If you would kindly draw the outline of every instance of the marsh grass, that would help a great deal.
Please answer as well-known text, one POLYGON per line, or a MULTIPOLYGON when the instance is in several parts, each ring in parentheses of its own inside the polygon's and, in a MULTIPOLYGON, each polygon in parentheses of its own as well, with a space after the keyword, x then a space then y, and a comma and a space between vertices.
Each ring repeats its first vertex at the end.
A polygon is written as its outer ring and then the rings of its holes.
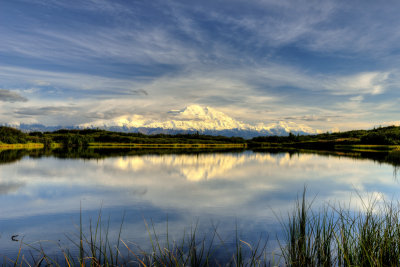
POLYGON ((64 248, 58 243, 54 242, 54 246, 58 246, 60 254, 56 257, 46 253, 42 246, 43 241, 30 244, 21 241, 17 257, 13 260, 6 258, 3 262, 3 266, 81 266, 139 266, 143 267, 152 266, 191 266, 195 267, 212 266, 271 266, 270 261, 266 254, 266 242, 260 240, 254 245, 242 240, 237 229, 234 244, 234 252, 229 256, 220 254, 221 251, 233 251, 218 234, 217 227, 213 226, 212 232, 206 235, 199 235, 198 222, 188 230, 183 232, 182 238, 177 240, 170 239, 167 219, 166 230, 163 236, 157 232, 154 222, 144 221, 151 249, 147 250, 141 249, 141 245, 121 239, 125 214, 123 215, 119 229, 117 240, 110 240, 109 236, 110 228, 110 218, 104 219, 101 209, 96 220, 90 219, 88 229, 84 230, 84 220, 81 211, 77 232, 65 237, 73 244, 71 249, 64 248), (22 252, 23 245, 31 250, 30 257, 26 258, 22 252))
POLYGON ((167 219, 166 229, 162 236, 156 230, 155 223, 144 221, 151 250, 141 249, 141 245, 121 239, 125 215, 122 218, 117 240, 110 240, 109 234, 110 228, 110 218, 104 220, 101 210, 95 221, 90 220, 88 230, 83 229, 83 219, 81 214, 77 234, 67 236, 78 253, 63 248, 58 244, 62 257, 54 258, 45 253, 40 244, 36 246, 22 242, 16 260, 4 259, 4 265, 11 266, 147 266, 278 266, 400 266, 400 210, 398 201, 385 201, 382 196, 373 196, 366 199, 358 195, 361 205, 359 209, 351 208, 350 202, 345 207, 341 204, 325 204, 316 211, 313 207, 314 198, 308 202, 305 189, 303 193, 298 199, 293 210, 286 219, 281 219, 284 238, 278 241, 280 245, 280 253, 275 254, 277 258, 272 254, 267 252, 267 242, 260 239, 255 244, 251 244, 242 239, 237 228, 231 239, 235 241, 229 245, 220 237, 216 225, 207 235, 199 235, 198 222, 187 231, 183 232, 181 239, 175 240, 170 238, 167 219), (22 245, 26 245, 37 253, 27 259, 22 253, 22 245))
POLYGON ((222 260, 218 251, 222 250, 229 251, 224 241, 218 234, 217 227, 213 226, 213 231, 208 235, 199 237, 198 230, 198 223, 187 232, 183 232, 183 237, 177 241, 171 241, 168 232, 168 222, 167 225, 165 243, 162 242, 155 229, 153 222, 149 225, 146 221, 145 223, 152 249, 150 253, 142 250, 139 255, 132 252, 129 248, 129 246, 124 243, 131 253, 136 257, 138 266, 196 266, 200 267, 207 266, 270 266, 266 256, 266 242, 262 242, 261 238, 254 246, 240 239, 237 229, 234 243, 235 247, 235 251, 231 256, 226 259, 222 260))
POLYGON ((287 220, 282 222, 285 233, 285 240, 280 242, 282 254, 284 258, 284 265, 289 266, 400 266, 400 214, 399 203, 394 201, 388 202, 384 200, 382 196, 370 197, 365 202, 359 194, 362 208, 354 212, 349 206, 335 205, 326 204, 317 212, 311 209, 312 203, 307 202, 305 190, 303 195, 297 202, 293 212, 289 216, 287 220))
POLYGON ((59 242, 54 242, 46 240, 39 241, 32 243, 26 243, 21 239, 19 250, 16 259, 12 260, 8 258, 3 259, 3 266, 55 266, 59 267, 64 266, 128 266, 130 261, 124 258, 120 251, 121 243, 120 244, 122 230, 125 214, 123 215, 116 242, 112 242, 109 238, 110 222, 110 217, 105 223, 103 220, 102 210, 100 209, 97 219, 95 221, 89 220, 89 227, 87 233, 83 230, 83 224, 82 211, 80 214, 79 225, 76 227, 79 232, 69 235, 65 235, 67 239, 73 244, 71 249, 61 246, 59 242), (59 252, 56 256, 47 253, 43 247, 44 242, 47 246, 52 245, 59 248, 59 252), (25 257, 22 252, 23 247, 29 249, 30 258, 25 257))

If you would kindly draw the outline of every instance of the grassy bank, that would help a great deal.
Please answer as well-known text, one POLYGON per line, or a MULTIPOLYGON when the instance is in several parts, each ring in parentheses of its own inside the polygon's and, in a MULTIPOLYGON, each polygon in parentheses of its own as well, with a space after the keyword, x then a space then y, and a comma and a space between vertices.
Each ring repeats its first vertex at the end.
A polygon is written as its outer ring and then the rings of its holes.
POLYGON ((44 148, 44 144, 40 143, 36 143, 16 144, 8 144, 0 143, 0 150, 17 149, 39 149, 44 148))
POLYGON ((359 144, 357 145, 336 145, 335 148, 337 150, 342 150, 360 152, 388 152, 400 150, 400 146, 396 145, 368 145, 364 144, 364 145, 359 144))

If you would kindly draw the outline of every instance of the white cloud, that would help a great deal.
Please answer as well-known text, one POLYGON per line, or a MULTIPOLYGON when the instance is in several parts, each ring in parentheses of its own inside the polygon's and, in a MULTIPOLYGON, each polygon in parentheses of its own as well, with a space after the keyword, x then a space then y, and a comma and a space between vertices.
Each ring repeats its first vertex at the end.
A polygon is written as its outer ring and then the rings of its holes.
POLYGON ((358 93, 375 95, 377 94, 381 94, 385 91, 388 79, 390 72, 369 72, 365 73, 362 73, 346 77, 337 78, 337 82, 334 86, 334 90, 339 94, 351 94, 358 93), (342 90, 339 88, 342 87, 342 90))
POLYGON ((35 80, 34 83, 39 86, 50 86, 51 84, 49 82, 40 80, 35 80))
POLYGON ((271 87, 277 87, 288 86, 313 91, 324 91, 328 94, 337 95, 352 95, 357 94, 364 95, 366 94, 375 95, 384 93, 388 86, 391 85, 389 77, 391 73, 389 71, 383 72, 378 71, 372 72, 366 72, 356 73, 352 75, 335 75, 310 73, 294 67, 276 64, 268 64, 268 65, 257 67, 252 67, 235 70, 235 78, 239 77, 251 83, 251 81, 271 87))

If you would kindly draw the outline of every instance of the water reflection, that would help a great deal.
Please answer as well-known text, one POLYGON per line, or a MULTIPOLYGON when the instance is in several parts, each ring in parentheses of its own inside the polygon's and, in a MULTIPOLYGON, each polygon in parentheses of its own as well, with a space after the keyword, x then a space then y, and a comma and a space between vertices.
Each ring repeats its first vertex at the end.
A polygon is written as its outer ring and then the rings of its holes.
POLYGON ((13 208, 1 204, 0 211, 7 217, 23 216, 33 213, 44 213, 76 210, 80 200, 98 205, 101 201, 110 206, 127 205, 136 201, 144 201, 158 207, 166 208, 175 207, 192 211, 224 208, 219 213, 231 214, 244 213, 248 216, 257 209, 265 211, 265 203, 278 206, 296 194, 305 184, 325 199, 341 199, 342 195, 355 190, 364 191, 377 191, 388 193, 398 186, 398 181, 392 178, 393 170, 389 165, 379 165, 383 163, 397 164, 396 155, 388 155, 374 154, 373 161, 355 154, 302 152, 291 153, 287 152, 272 153, 268 152, 247 152, 176 154, 152 154, 136 155, 137 151, 107 151, 103 153, 99 150, 85 151, 83 160, 77 160, 79 153, 58 151, 52 153, 39 151, 3 151, 0 158, 9 164, 0 167, 0 195, 11 195, 3 201, 13 198, 13 208), (250 203, 254 209, 240 210, 236 208, 250 203))
MULTIPOLYGON (((74 231, 73 223, 78 223, 80 204, 86 216, 95 215, 101 205, 116 225, 110 236, 117 235, 121 216, 125 209, 127 216, 123 238, 138 241, 147 239, 142 218, 152 218, 156 226, 163 230, 167 215, 170 223, 170 234, 178 239, 184 227, 190 226, 196 218, 200 218, 206 230, 212 221, 224 226, 220 228, 222 238, 232 236, 237 226, 249 240, 257 240, 260 233, 268 232, 274 234, 280 227, 272 210, 284 214, 293 207, 293 202, 306 183, 310 195, 318 194, 318 203, 353 200, 353 205, 360 205, 361 200, 354 197, 356 189, 359 193, 383 194, 388 198, 396 197, 400 186, 397 179, 393 179, 393 168, 398 166, 398 154, 370 153, 267 151, 247 151, 235 150, 224 153, 217 151, 191 151, 187 154, 181 151, 153 150, 104 150, 90 149, 78 151, 49 151, 37 150, 27 151, 17 150, 0 152, 1 165, 0 170, 0 231, 2 236, 17 234, 24 236, 26 241, 36 241, 44 238, 52 240, 63 240, 64 233, 74 231)), ((0 237, 0 250, 10 253, 17 245, 0 237)))
MULTIPOLYGON (((6 164, 15 162, 22 159, 25 155, 31 158, 52 157, 63 159, 102 159, 112 157, 126 156, 161 155, 195 155, 197 156, 206 154, 225 153, 223 154, 245 152, 245 149, 170 149, 134 149, 114 148, 110 149, 104 148, 100 149, 90 148, 81 148, 77 149, 70 149, 66 150, 62 149, 46 150, 41 149, 23 150, 0 150, 0 164, 6 164)), ((320 156, 342 157, 360 160, 371 160, 380 163, 386 163, 396 167, 400 166, 400 150, 395 150, 391 152, 367 152, 331 151, 303 150, 267 150, 255 149, 253 150, 246 150, 248 151, 273 155, 280 154, 288 154, 290 158, 294 155, 303 154, 316 154, 320 156)))

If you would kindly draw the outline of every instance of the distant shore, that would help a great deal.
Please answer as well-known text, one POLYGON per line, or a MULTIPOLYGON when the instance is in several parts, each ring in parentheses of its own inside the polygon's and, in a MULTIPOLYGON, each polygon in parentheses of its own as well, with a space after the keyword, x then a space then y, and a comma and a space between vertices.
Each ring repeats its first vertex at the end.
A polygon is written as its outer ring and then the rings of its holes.
POLYGON ((59 147, 70 148, 82 147, 103 148, 176 148, 180 149, 203 148, 213 148, 228 149, 232 148, 255 149, 281 149, 294 150, 298 149, 317 150, 343 151, 366 152, 387 152, 400 151, 400 127, 394 126, 376 128, 369 130, 356 130, 344 132, 326 133, 314 135, 297 135, 290 133, 286 136, 261 136, 250 139, 246 139, 239 137, 235 137, 208 135, 202 134, 198 132, 194 133, 178 134, 162 134, 148 135, 140 133, 135 133, 115 132, 98 129, 79 129, 72 130, 64 129, 51 132, 34 132, 26 133, 16 129, 2 126, 0 129, 0 149, 51 148, 59 147))

